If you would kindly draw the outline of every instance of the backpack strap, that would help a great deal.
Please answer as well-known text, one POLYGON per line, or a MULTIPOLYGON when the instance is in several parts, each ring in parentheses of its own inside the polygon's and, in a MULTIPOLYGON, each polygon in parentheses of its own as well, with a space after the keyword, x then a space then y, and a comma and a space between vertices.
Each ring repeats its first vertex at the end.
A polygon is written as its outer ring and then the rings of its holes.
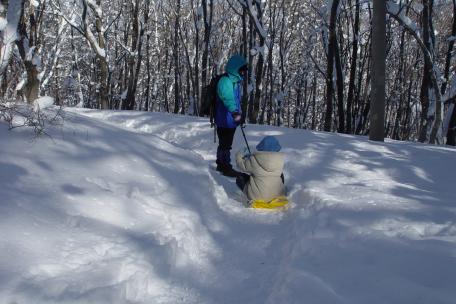
POLYGON ((228 76, 228 72, 227 74, 226 72, 217 76, 216 75, 215 92, 214 100, 212 102, 210 110, 210 120, 211 128, 214 127, 214 141, 215 143, 216 131, 216 126, 214 120, 214 119, 216 108, 218 97, 219 99, 217 89, 218 83, 222 77, 228 76))

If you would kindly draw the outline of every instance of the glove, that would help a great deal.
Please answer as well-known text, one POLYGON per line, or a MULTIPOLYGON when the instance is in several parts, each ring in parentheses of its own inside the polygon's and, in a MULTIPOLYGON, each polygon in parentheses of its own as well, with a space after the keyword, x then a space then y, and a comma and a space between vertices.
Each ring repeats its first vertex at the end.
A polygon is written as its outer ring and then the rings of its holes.
POLYGON ((241 115, 241 118, 240 123, 241 127, 245 127, 246 122, 245 119, 246 118, 245 115, 241 115))
POLYGON ((241 123, 242 117, 240 113, 238 112, 233 112, 231 113, 233 120, 237 123, 241 123))
POLYGON ((243 159, 250 158, 251 154, 249 152, 248 148, 244 148, 242 153, 243 155, 243 159))

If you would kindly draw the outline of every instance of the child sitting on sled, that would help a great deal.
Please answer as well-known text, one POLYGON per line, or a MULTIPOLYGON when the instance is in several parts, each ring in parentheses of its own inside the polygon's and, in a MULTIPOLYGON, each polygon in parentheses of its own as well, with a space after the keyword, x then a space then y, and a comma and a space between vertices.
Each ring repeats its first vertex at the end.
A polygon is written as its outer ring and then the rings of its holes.
POLYGON ((284 162, 284 154, 280 152, 281 147, 277 139, 273 136, 265 136, 256 147, 257 151, 250 155, 244 152, 238 151, 236 155, 236 162, 239 169, 246 173, 242 173, 236 178, 236 183, 250 201, 259 200, 267 202, 286 195, 283 172, 284 162))

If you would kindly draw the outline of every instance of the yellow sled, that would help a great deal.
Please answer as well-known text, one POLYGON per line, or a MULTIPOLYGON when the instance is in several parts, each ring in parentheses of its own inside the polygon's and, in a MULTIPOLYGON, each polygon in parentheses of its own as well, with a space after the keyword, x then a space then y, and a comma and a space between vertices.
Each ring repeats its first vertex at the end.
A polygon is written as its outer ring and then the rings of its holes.
POLYGON ((284 196, 280 196, 280 197, 275 198, 268 202, 267 202, 263 200, 253 200, 249 203, 251 208, 260 209, 283 209, 287 208, 289 203, 288 199, 284 196))

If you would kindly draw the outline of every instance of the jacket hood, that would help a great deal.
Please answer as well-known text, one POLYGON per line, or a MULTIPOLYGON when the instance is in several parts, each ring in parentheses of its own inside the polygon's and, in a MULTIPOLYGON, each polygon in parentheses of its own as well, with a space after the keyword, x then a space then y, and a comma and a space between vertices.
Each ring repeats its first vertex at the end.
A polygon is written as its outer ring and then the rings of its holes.
POLYGON ((261 175, 263 174, 280 176, 282 173, 284 165, 284 154, 280 152, 268 152, 258 151, 253 154, 258 164, 262 169, 263 173, 255 172, 256 173, 261 175))
POLYGON ((225 67, 225 71, 230 74, 231 74, 240 78, 239 72, 239 68, 240 68, 248 63, 246 61, 243 56, 237 55, 233 55, 228 61, 225 67))

